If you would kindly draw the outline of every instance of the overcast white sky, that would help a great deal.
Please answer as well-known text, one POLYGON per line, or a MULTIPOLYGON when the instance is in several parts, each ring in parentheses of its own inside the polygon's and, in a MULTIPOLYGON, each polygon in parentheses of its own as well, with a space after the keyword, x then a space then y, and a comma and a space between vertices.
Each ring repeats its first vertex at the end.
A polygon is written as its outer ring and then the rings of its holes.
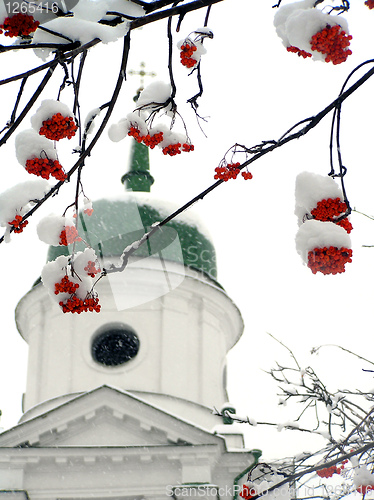
MULTIPOLYGON (((268 336, 269 332, 293 349, 303 364, 311 362, 308 355, 310 347, 324 343, 339 344, 370 357, 373 333, 373 275, 374 249, 361 247, 374 243, 374 221, 353 213, 353 261, 343 276, 315 276, 303 265, 293 246, 297 225, 294 213, 294 186, 296 174, 305 170, 321 174, 329 173, 329 150, 330 116, 316 128, 304 137, 268 155, 252 165, 253 181, 233 180, 222 185, 194 207, 210 230, 218 256, 218 280, 241 310, 246 328, 242 339, 229 355, 229 394, 239 412, 258 420, 269 420, 274 416, 281 421, 290 417, 276 414, 276 388, 265 373, 277 360, 287 362, 287 352, 268 336)), ((213 7, 209 25, 216 38, 206 41, 207 55, 203 56, 202 70, 204 91, 199 112, 210 119, 203 127, 207 138, 200 132, 192 113, 183 103, 196 91, 195 81, 182 68, 176 72, 180 110, 187 123, 190 136, 196 147, 195 152, 166 159, 158 149, 151 152, 152 174, 156 180, 152 191, 156 196, 182 204, 213 183, 214 169, 230 146, 237 142, 250 147, 264 140, 276 139, 295 123, 320 111, 336 97, 345 78, 354 67, 372 56, 374 12, 366 8, 363 1, 355 0, 347 17, 353 37, 352 45, 353 55, 341 66, 305 60, 286 52, 272 25, 274 12, 271 1, 227 0, 213 7)), ((21 397, 26 380, 27 348, 15 329, 14 310, 18 301, 30 288, 44 264, 47 247, 36 239, 35 227, 41 215, 60 211, 71 202, 74 189, 72 184, 61 190, 61 200, 55 199, 32 220, 24 233, 13 237, 10 244, 0 246, 2 267, 0 354, 0 407, 3 413, 2 426, 6 428, 16 423, 21 414, 21 397)), ((352 206, 368 214, 374 214, 372 137, 374 80, 366 83, 342 108, 342 150, 344 163, 348 168, 346 187, 352 206)), ((104 138, 88 162, 83 178, 86 194, 93 199, 121 192, 120 177, 126 171, 127 141, 114 144, 104 138)), ((88 58, 89 69, 82 104, 82 116, 109 99, 121 51, 121 42, 93 49, 88 58)), ((166 23, 144 28, 133 34, 129 69, 137 69, 141 60, 162 79, 167 80, 166 23)), ((362 375, 361 366, 329 348, 316 359, 318 369, 335 386, 366 383, 374 387, 371 374, 362 375)), ((248 448, 261 448, 267 457, 281 454, 290 439, 282 434, 273 435, 255 429, 246 431, 248 448)), ((2 190, 28 178, 16 160, 11 139, 2 152, 2 190)), ((41 62, 29 51, 27 63, 25 54, 1 55, 8 66, 2 65, 1 77, 9 75, 13 63, 16 73, 41 62)), ((113 122, 127 114, 138 81, 130 78, 124 89, 120 108, 113 115, 113 122)), ((185 18, 175 42, 203 24, 204 12, 185 18)), ((4 109, 18 91, 16 87, 1 89, 2 123, 9 118, 4 109)), ((55 98, 59 79, 54 79, 44 97, 55 98)))

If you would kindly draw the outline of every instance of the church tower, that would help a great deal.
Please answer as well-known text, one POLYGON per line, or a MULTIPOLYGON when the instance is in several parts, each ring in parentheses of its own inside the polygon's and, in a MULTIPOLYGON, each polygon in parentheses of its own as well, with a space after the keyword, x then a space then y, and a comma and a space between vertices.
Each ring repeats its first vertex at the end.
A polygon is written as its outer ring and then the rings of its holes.
MULTIPOLYGON (((96 284, 102 307, 101 313, 63 314, 57 304, 52 301, 42 283, 38 283, 20 300, 16 312, 17 328, 29 347, 27 385, 23 400, 23 414, 18 425, 0 434, 0 500, 11 492, 12 498, 96 500, 143 499, 155 500, 183 496, 206 496, 236 498, 249 469, 255 465, 262 452, 245 448, 243 437, 226 412, 225 424, 213 413, 214 408, 235 411, 227 405, 226 378, 226 355, 243 333, 243 322, 238 309, 218 282, 214 246, 202 224, 188 212, 171 221, 136 251, 123 272, 110 274, 96 284)), ((121 178, 129 192, 93 202, 93 215, 79 214, 79 231, 100 258, 103 266, 118 262, 124 249, 142 236, 154 224, 162 220, 178 207, 151 197, 150 190, 153 180, 149 170, 148 148, 133 140, 129 171, 121 178)), ((50 247, 48 257, 51 261, 65 251, 65 247, 50 247)))

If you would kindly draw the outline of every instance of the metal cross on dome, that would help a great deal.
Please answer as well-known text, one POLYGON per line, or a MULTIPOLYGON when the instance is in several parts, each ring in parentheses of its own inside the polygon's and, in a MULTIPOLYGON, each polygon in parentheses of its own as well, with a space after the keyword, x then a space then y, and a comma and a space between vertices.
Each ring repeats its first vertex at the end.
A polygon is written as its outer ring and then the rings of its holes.
POLYGON ((144 89, 144 78, 148 76, 153 77, 157 76, 155 72, 147 72, 145 69, 145 63, 141 61, 140 66, 140 70, 130 70, 127 72, 131 75, 136 75, 140 76, 140 85, 137 91, 136 97, 133 99, 136 100, 139 96, 140 92, 144 89))

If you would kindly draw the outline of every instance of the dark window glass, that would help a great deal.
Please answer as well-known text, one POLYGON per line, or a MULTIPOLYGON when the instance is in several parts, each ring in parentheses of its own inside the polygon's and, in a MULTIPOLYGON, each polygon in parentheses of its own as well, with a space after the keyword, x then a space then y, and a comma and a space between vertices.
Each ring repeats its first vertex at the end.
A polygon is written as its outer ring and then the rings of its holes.
POLYGON ((92 355, 94 360, 99 363, 106 366, 117 366, 127 362, 136 356, 138 352, 140 343, 136 334, 131 329, 119 326, 111 326, 97 335, 92 344, 92 355))

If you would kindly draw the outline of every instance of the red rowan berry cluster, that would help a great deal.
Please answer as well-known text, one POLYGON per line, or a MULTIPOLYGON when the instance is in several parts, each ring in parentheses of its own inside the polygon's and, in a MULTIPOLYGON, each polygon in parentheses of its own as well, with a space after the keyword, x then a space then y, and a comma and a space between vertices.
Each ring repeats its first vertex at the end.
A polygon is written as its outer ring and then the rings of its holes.
POLYGON ((22 222, 22 216, 18 215, 16 215, 14 220, 13 220, 7 223, 12 226, 13 226, 13 231, 16 233, 21 233, 26 225, 28 224, 28 221, 27 220, 22 222))
MULTIPOLYGON (((92 209, 94 208, 85 208, 84 211, 85 214, 89 216, 91 216, 92 215, 94 210, 92 209)), ((76 215, 75 216, 76 218, 76 215)))
POLYGON ((374 491, 374 485, 361 485, 357 487, 357 491, 363 495, 367 495, 365 494, 370 491, 374 491))
POLYGON ((345 31, 338 25, 333 26, 327 25, 324 29, 312 36, 310 43, 311 45, 311 49, 326 55, 325 62, 331 62, 335 65, 346 61, 347 57, 352 54, 352 51, 346 48, 350 45, 351 35, 347 35, 345 31))
POLYGON ((228 164, 224 166, 214 168, 216 173, 213 179, 217 179, 224 180, 225 182, 232 178, 236 179, 240 172, 240 167, 239 169, 240 163, 237 163, 233 164, 228 164))
POLYGON ((308 266, 315 275, 318 271, 324 274, 334 274, 343 273, 345 270, 345 264, 352 262, 352 250, 344 247, 340 248, 329 246, 331 247, 315 248, 313 250, 308 252, 308 266))
POLYGON ((75 242, 78 242, 82 240, 79 236, 77 230, 75 226, 65 226, 65 228, 61 231, 59 244, 65 246, 66 246, 75 242))
POLYGON ((92 311, 100 312, 101 308, 98 297, 91 296, 93 294, 89 294, 84 300, 80 299, 75 295, 69 298, 65 301, 60 301, 59 304, 65 314, 69 312, 74 313, 89 312, 87 311, 94 312, 92 311))
POLYGON ((336 465, 333 465, 333 466, 322 469, 317 471, 317 475, 322 478, 329 478, 333 476, 335 474, 340 474, 342 469, 344 469, 344 466, 340 467, 342 468, 337 468, 336 465))
POLYGON ((131 126, 128 135, 134 137, 135 140, 139 143, 143 142, 144 144, 152 149, 161 142, 162 142, 163 138, 163 132, 160 132, 153 135, 148 134, 144 136, 141 135, 140 130, 133 126, 131 126))
POLYGON ((239 495, 245 500, 249 500, 254 497, 258 495, 258 493, 254 487, 251 487, 245 484, 244 483, 242 490, 239 495))
POLYGON ((189 152, 194 150, 194 145, 186 143, 182 144, 178 142, 178 143, 169 145, 164 147, 162 151, 164 155, 174 156, 178 154, 181 154, 181 152, 189 152))
POLYGON ((95 262, 91 261, 88 261, 87 266, 83 268, 87 273, 87 274, 93 278, 94 278, 96 274, 97 274, 102 271, 101 270, 99 267, 98 269, 94 266, 96 265, 95 262))
MULTIPOLYGON (((217 179, 225 181, 225 182, 232 178, 236 179, 240 172, 240 162, 232 164, 228 164, 214 168, 216 173, 213 179, 217 179)), ((249 172, 242 172, 241 175, 245 180, 249 180, 253 178, 252 174, 249 172)))
POLYGON ((293 46, 286 47, 288 52, 297 53, 297 55, 302 57, 305 58, 312 57, 312 54, 304 50, 302 50, 297 47, 293 46))
POLYGON ((55 283, 55 290, 54 292, 56 295, 60 293, 65 293, 74 294, 79 287, 79 284, 71 282, 69 279, 67 275, 65 275, 61 280, 59 283, 55 283))
POLYGON ((61 139, 66 138, 70 139, 74 136, 76 131, 78 127, 75 123, 73 118, 69 116, 64 116, 60 113, 55 113, 50 119, 42 121, 42 126, 39 131, 39 134, 44 136, 49 139, 57 141, 61 139))
POLYGON ((25 168, 28 173, 36 175, 41 177, 45 179, 49 179, 50 175, 60 181, 64 181, 67 177, 60 163, 56 160, 45 158, 34 158, 32 159, 28 159, 26 162, 25 168))
POLYGON ((0 25, 0 33, 4 33, 4 35, 10 37, 27 36, 36 31, 36 30, 39 25, 39 21, 34 20, 33 16, 21 13, 18 13, 10 17, 5 18, 4 23, 0 25))
POLYGON ((197 61, 197 60, 192 57, 194 53, 197 49, 196 45, 193 44, 193 42, 189 41, 189 43, 185 42, 180 48, 181 50, 180 54, 181 64, 187 68, 191 68, 196 65, 197 61))
POLYGON ((241 173, 242 177, 246 180, 249 180, 253 178, 253 174, 252 176, 251 172, 246 171, 248 172, 243 172, 241 173))
POLYGON ((311 212, 315 219, 322 221, 333 221, 334 217, 338 216, 347 210, 347 206, 345 202, 342 202, 338 196, 337 198, 332 198, 324 199, 318 202, 316 207, 311 212))
POLYGON ((334 222, 338 225, 342 227, 349 233, 351 232, 353 228, 351 222, 346 218, 341 220, 336 223, 334 219, 344 213, 347 209, 346 203, 341 201, 339 197, 335 198, 330 198, 322 200, 317 203, 317 207, 311 210, 311 214, 316 220, 325 221, 329 221, 334 222))
POLYGON ((369 9, 373 9, 374 7, 374 0, 366 0, 365 3, 365 4, 369 9))

